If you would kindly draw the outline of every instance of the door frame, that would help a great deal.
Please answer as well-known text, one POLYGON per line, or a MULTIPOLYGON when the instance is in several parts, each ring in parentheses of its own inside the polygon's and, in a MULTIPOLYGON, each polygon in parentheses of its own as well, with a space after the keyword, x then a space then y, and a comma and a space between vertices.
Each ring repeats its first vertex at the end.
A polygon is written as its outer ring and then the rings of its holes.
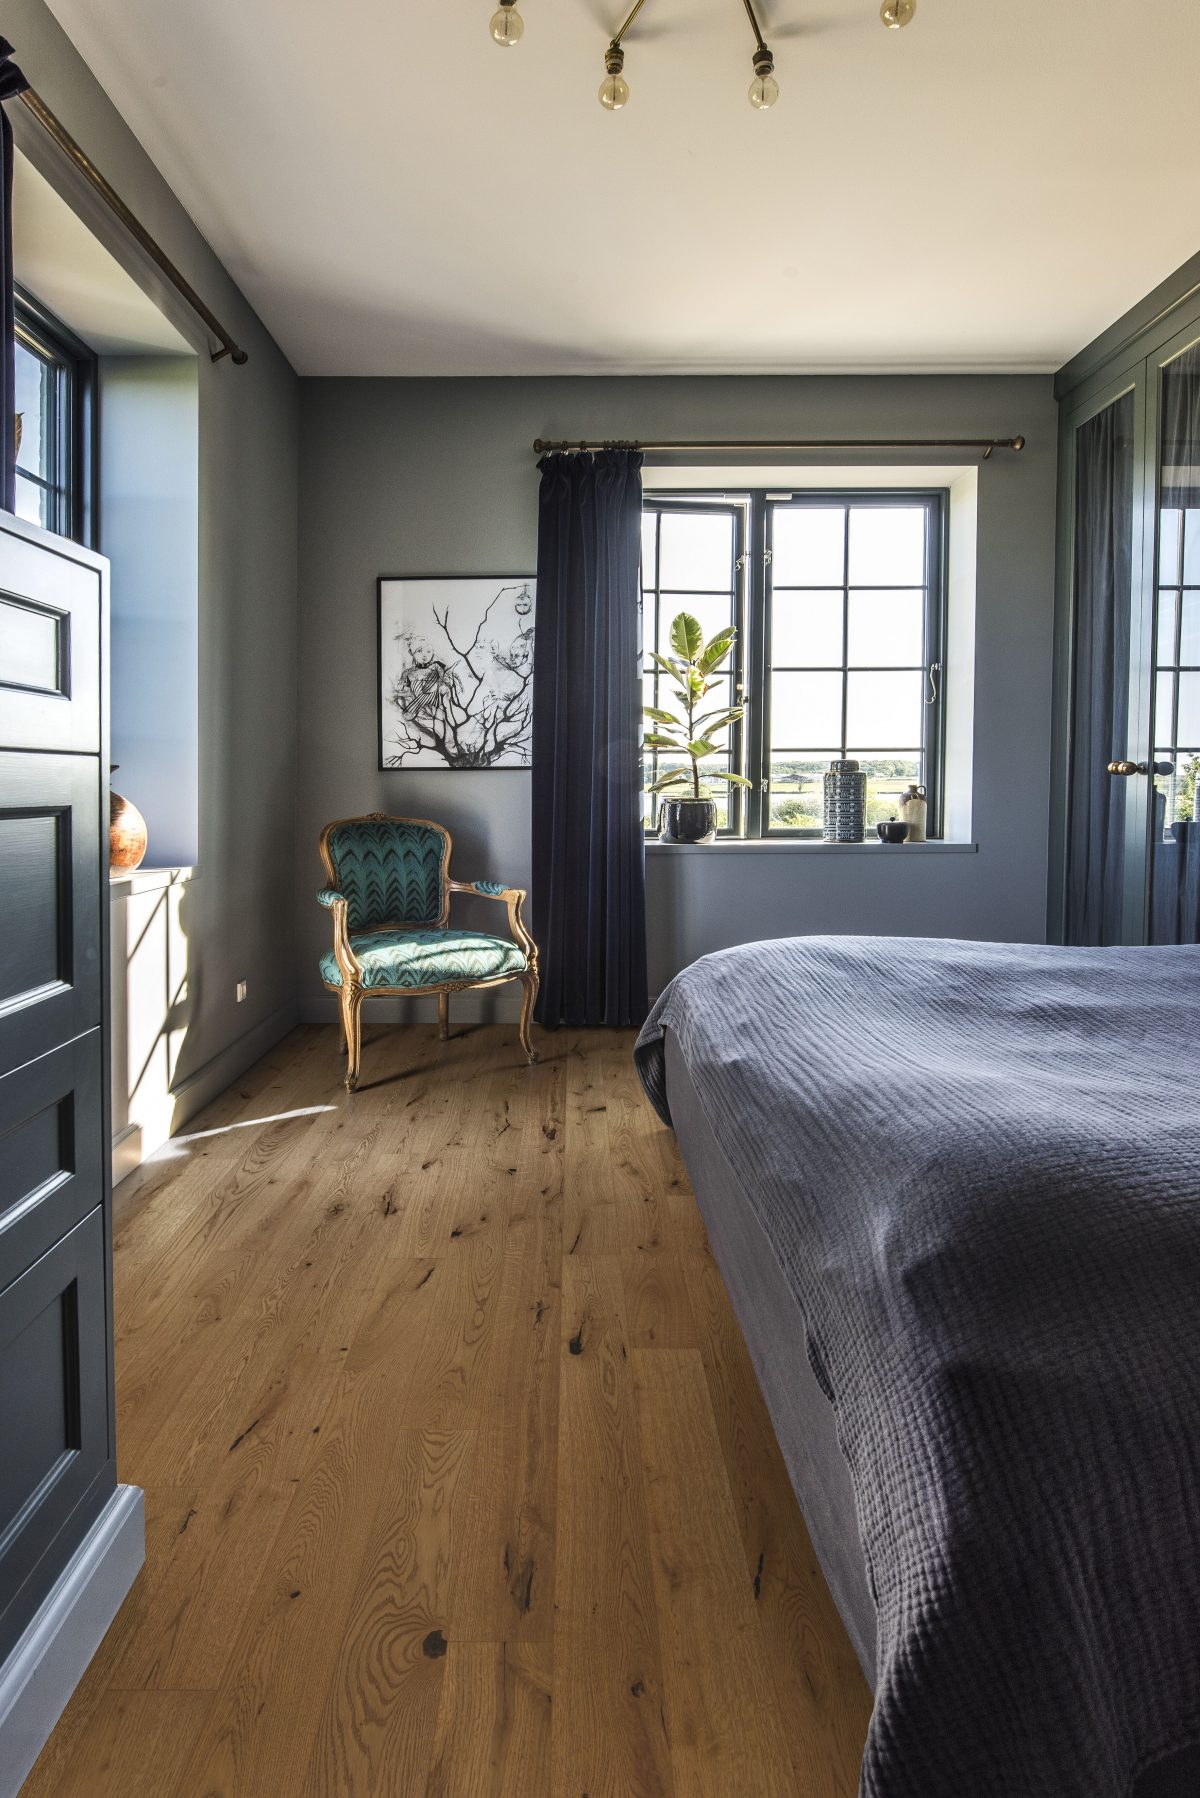
MULTIPOLYGON (((1122 337, 1117 325, 1067 366, 1055 383, 1060 405, 1059 430, 1050 835, 1047 928, 1049 942, 1064 943, 1073 701, 1076 458, 1075 445, 1077 429, 1127 392, 1134 392, 1133 541, 1127 753, 1131 760, 1149 762, 1152 754, 1152 676, 1156 598, 1159 479, 1158 436, 1162 367, 1200 341, 1200 292, 1194 287, 1163 308, 1139 331, 1122 337), (1062 378, 1088 363, 1090 352, 1116 336, 1112 353, 1071 386, 1062 378)), ((1135 945, 1147 941, 1151 871, 1152 778, 1131 780, 1126 802, 1121 940, 1135 945)))

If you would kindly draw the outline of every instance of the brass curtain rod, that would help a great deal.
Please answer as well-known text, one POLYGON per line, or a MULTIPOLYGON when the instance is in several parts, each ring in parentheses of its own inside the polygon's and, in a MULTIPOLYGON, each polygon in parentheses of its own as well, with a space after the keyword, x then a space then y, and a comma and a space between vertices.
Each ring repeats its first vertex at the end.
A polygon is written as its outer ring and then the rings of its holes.
POLYGON ((633 442, 629 444, 576 442, 536 439, 532 447, 537 455, 553 452, 576 453, 612 447, 628 447, 649 452, 728 451, 892 450, 971 450, 982 454, 987 460, 997 448, 1019 453, 1026 445, 1025 436, 1019 435, 1008 439, 807 440, 689 440, 633 442))
POLYGON ((32 115, 94 189, 218 341, 221 347, 209 352, 214 363, 229 355, 233 363, 240 365, 247 363, 248 353, 240 347, 121 198, 57 117, 34 90, 27 88, 18 95, 32 115))

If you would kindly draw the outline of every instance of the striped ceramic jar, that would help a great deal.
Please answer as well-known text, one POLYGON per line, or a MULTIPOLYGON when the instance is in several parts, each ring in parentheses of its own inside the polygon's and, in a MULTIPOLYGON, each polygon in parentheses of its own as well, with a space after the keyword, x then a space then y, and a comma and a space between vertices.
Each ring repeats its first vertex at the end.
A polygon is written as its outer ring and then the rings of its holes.
POLYGON ((866 812, 866 776, 856 760, 840 759, 832 762, 824 777, 824 840, 831 842, 860 842, 864 840, 866 812))

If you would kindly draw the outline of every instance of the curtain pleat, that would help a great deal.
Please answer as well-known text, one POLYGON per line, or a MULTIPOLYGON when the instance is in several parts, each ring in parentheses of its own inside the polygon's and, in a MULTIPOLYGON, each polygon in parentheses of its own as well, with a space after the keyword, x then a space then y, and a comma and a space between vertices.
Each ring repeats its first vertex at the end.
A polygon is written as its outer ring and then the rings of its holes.
POLYGON ((12 240, 13 142, 12 130, 3 103, 25 90, 29 84, 12 60, 12 45, 0 37, 0 329, 3 339, 0 349, 0 455, 3 483, 0 500, 7 511, 15 511, 15 343, 14 278, 12 240))
POLYGON ((1124 835, 1125 782, 1107 774, 1108 761, 1126 756, 1132 583, 1133 469, 1134 396, 1130 392, 1083 424, 1076 434, 1074 635, 1070 790, 1066 906, 1066 941, 1074 945, 1102 945, 1120 942, 1124 835))
POLYGON ((640 1025, 647 1011, 643 826, 641 811, 641 710, 639 573, 641 514, 641 452, 617 449, 593 453, 547 455, 541 462, 536 643, 533 683, 532 774, 533 921, 542 974, 537 1016, 544 1026, 640 1025))

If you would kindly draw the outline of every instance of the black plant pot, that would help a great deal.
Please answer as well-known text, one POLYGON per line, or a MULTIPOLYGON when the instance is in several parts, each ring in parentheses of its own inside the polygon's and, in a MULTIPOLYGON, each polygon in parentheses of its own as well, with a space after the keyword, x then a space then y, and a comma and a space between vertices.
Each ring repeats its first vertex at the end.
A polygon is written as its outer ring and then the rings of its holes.
POLYGON ((667 798, 662 800, 662 823, 660 838, 662 842, 689 844, 706 844, 714 839, 717 827, 717 810, 715 802, 710 799, 682 798, 667 798))

